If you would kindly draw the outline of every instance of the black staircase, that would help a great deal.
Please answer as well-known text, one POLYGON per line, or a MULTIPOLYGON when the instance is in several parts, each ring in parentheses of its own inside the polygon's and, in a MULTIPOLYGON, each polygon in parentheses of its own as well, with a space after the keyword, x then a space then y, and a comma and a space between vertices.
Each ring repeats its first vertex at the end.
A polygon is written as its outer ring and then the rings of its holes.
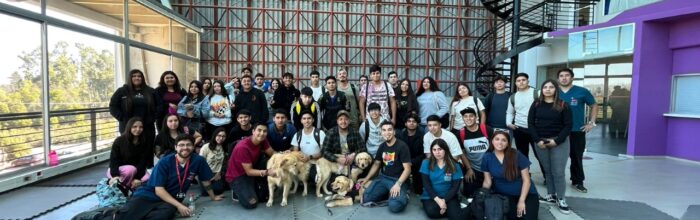
POLYGON ((543 33, 574 27, 580 24, 588 24, 593 14, 593 6, 599 0, 481 0, 484 7, 498 18, 493 26, 484 33, 477 39, 473 52, 477 66, 475 78, 477 91, 484 95, 493 89, 493 80, 498 76, 502 76, 508 79, 517 73, 518 54, 544 43, 543 33))

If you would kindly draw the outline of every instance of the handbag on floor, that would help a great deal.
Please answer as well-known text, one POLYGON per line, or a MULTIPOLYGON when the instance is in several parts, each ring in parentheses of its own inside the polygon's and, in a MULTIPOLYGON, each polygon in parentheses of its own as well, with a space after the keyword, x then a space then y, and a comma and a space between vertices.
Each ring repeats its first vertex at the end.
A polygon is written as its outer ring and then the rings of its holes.
POLYGON ((119 182, 109 186, 109 178, 102 178, 99 182, 96 188, 96 194, 98 199, 99 205, 98 207, 118 207, 122 206, 126 203, 127 199, 124 194, 124 190, 119 182))

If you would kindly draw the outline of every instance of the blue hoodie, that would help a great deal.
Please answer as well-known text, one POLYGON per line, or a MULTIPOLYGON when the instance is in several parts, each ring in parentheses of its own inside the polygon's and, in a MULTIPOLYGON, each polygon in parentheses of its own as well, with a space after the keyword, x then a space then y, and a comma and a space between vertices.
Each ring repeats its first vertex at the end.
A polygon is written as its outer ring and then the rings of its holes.
POLYGON ((290 121, 285 124, 286 129, 283 134, 278 133, 274 122, 270 122, 268 125, 268 134, 267 138, 270 145, 273 149, 277 152, 285 151, 291 149, 291 141, 293 137, 297 131, 293 124, 290 121))

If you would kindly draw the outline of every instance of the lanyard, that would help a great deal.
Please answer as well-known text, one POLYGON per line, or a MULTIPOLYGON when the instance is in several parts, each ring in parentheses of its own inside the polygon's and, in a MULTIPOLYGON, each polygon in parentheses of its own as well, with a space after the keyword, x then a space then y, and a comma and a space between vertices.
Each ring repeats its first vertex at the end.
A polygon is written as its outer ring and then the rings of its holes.
POLYGON ((184 184, 187 179, 189 166, 190 165, 189 160, 186 163, 183 177, 182 179, 180 173, 179 169, 179 165, 177 155, 175 158, 176 166, 176 170, 178 181, 180 188, 180 193, 182 193, 184 184))

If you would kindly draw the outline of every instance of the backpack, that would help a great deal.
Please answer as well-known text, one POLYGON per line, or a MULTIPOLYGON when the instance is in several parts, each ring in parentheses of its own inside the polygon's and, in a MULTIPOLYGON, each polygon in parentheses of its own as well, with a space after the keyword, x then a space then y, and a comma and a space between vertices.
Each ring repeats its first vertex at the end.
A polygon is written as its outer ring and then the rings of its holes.
MULTIPOLYGON (((489 138, 486 125, 484 124, 480 124, 479 127, 480 130, 484 136, 484 138, 485 136, 488 140, 489 138)), ((464 142, 466 134, 466 125, 465 127, 461 129, 459 134, 460 140, 460 142, 464 142)))
POLYGON ((473 201, 469 204, 468 208, 470 215, 468 219, 475 219, 502 220, 506 216, 509 209, 509 203, 508 199, 504 196, 496 194, 491 194, 488 189, 481 188, 474 192, 474 196, 473 201))
MULTIPOLYGON (((315 127, 313 132, 314 138, 319 147, 321 147, 320 136, 320 129, 316 128, 315 127)), ((301 139, 303 134, 303 129, 302 129, 296 132, 297 139, 297 147, 301 148, 300 143, 301 143, 301 139)))
POLYGON ((126 197, 123 192, 119 183, 113 185, 109 185, 109 178, 102 178, 99 182, 96 188, 96 193, 99 203, 98 207, 118 207, 124 205, 127 201, 126 197))

